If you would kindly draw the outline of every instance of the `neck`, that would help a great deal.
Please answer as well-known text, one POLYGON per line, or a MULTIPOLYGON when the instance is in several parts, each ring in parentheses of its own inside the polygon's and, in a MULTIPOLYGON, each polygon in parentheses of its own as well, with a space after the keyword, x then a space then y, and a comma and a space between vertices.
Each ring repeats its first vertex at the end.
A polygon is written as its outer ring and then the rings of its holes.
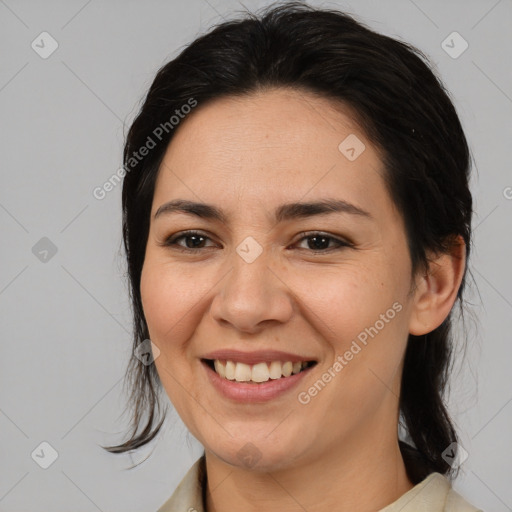
POLYGON ((370 436, 360 434, 355 439, 339 443, 340 449, 334 451, 331 447, 315 459, 311 459, 274 472, 256 472, 226 464, 211 452, 206 451, 206 467, 208 478, 206 501, 206 512, 222 512, 233 510, 248 512, 264 510, 268 512, 284 512, 301 509, 311 512, 323 512, 329 510, 344 511, 375 512, 392 503, 414 486, 408 478, 397 439, 387 444, 383 443, 383 437, 375 432, 370 436))

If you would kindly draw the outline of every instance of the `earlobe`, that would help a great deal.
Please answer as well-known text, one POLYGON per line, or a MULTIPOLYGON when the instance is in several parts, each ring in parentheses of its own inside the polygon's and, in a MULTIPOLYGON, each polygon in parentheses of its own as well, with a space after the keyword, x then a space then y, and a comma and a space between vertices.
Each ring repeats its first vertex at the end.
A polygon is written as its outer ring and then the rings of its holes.
POLYGON ((457 236, 450 247, 449 252, 431 255, 429 259, 429 267, 426 274, 417 277, 409 328, 409 333, 417 336, 427 334, 442 324, 450 312, 456 299, 464 273, 466 262, 466 247, 462 236, 457 236))

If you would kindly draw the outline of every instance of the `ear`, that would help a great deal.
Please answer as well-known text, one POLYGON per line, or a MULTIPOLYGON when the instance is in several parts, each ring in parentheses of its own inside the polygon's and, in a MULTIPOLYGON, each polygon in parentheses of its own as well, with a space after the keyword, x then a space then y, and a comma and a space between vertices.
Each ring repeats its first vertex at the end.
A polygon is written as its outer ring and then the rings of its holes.
POLYGON ((417 276, 409 328, 409 333, 417 336, 426 334, 432 331, 440 325, 450 313, 457 296, 464 272, 466 261, 466 248, 463 238, 459 235, 453 240, 448 253, 432 254, 429 257, 428 269, 426 274, 417 276))

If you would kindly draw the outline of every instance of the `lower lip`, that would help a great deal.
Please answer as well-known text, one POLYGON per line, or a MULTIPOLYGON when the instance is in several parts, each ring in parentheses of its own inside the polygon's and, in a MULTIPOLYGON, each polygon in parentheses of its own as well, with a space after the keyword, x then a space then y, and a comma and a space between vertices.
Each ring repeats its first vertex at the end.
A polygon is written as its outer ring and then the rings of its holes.
POLYGON ((296 374, 278 379, 272 380, 259 384, 252 384, 228 380, 222 377, 209 367, 205 362, 201 361, 206 371, 208 377, 213 386, 225 397, 233 400, 237 402, 248 403, 259 403, 269 401, 282 395, 296 386, 313 367, 310 367, 296 374))

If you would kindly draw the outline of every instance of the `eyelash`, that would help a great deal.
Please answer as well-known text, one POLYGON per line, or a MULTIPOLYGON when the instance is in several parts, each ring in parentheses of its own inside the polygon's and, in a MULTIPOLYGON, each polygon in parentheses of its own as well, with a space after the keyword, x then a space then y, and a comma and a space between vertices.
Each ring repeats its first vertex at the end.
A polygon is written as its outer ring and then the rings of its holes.
MULTIPOLYGON (((318 237, 322 237, 332 241, 338 244, 338 247, 327 249, 316 250, 310 249, 306 249, 314 254, 327 253, 349 247, 352 248, 353 244, 342 240, 322 232, 303 232, 299 234, 300 237, 297 243, 310 238, 318 237)), ((176 244, 176 240, 193 236, 199 236, 209 240, 211 238, 199 231, 189 230, 169 237, 160 245, 181 251, 191 253, 195 252, 196 253, 205 248, 198 248, 194 249, 181 246, 176 244)))

